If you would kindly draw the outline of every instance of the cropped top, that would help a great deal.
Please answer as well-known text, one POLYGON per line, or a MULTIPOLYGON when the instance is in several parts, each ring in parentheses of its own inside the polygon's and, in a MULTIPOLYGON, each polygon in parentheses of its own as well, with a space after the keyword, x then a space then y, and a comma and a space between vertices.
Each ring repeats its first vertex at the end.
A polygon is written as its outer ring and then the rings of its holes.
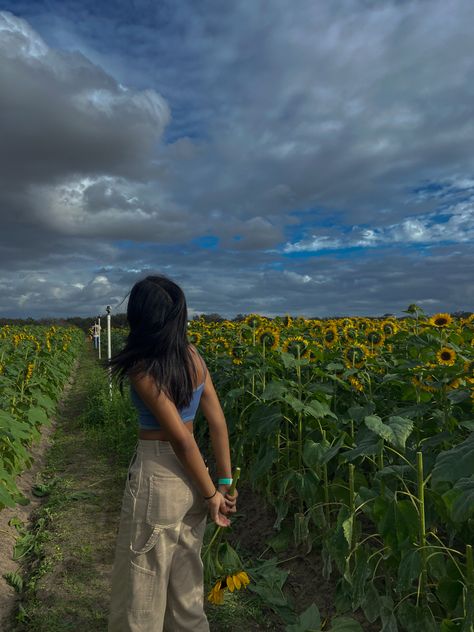
MULTIPOLYGON (((130 384, 130 393, 132 401, 138 412, 138 420, 140 429, 160 430, 161 428, 158 421, 150 410, 139 396, 132 384, 130 384)), ((207 369, 201 357, 199 355, 204 371, 204 381, 198 387, 194 389, 190 404, 186 407, 178 410, 183 423, 193 421, 198 408, 204 387, 207 369)))

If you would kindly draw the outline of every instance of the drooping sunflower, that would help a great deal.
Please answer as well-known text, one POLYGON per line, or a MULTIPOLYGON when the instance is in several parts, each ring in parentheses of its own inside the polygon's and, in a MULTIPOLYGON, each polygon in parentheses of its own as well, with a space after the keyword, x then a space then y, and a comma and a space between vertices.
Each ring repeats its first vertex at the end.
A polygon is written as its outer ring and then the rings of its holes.
POLYGON ((282 351, 287 353, 291 353, 294 357, 302 357, 304 354, 309 344, 307 340, 301 336, 291 336, 285 340, 282 346, 282 351))
POLYGON ((214 585, 211 590, 207 597, 210 602, 218 605, 223 603, 224 595, 225 585, 223 586, 225 580, 219 579, 214 585))
POLYGON ((262 345, 265 344, 265 348, 273 350, 278 346, 280 337, 277 329, 269 327, 259 327, 256 332, 256 339, 258 343, 262 345))
POLYGON ((343 350, 344 361, 345 365, 349 368, 355 367, 360 368, 364 365, 368 354, 368 349, 363 345, 356 344, 352 344, 352 345, 343 350))
POLYGON ((436 356, 439 363, 446 366, 453 366, 455 362, 456 358, 456 354, 455 350, 448 346, 444 346, 437 352, 436 356))
POLYGON ((429 323, 434 326, 440 328, 446 327, 451 324, 453 319, 450 314, 444 313, 434 314, 429 320, 429 323))

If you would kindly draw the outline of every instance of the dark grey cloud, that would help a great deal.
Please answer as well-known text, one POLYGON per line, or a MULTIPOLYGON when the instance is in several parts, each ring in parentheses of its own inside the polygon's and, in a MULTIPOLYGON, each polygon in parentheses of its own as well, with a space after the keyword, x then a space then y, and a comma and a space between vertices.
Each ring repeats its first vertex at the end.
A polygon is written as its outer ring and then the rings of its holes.
POLYGON ((472 122, 474 59, 471 32, 474 6, 470 0, 458 0, 448 5, 441 0, 300 2, 291 7, 282 0, 263 5, 247 0, 231 3, 224 12, 216 0, 128 4, 112 1, 102 8, 89 1, 34 3, 18 0, 13 10, 29 19, 0 12, 0 206, 2 217, 0 260, 2 264, 1 311, 41 313, 89 313, 124 296, 130 283, 148 270, 164 270, 183 284, 196 311, 328 314, 398 312, 411 302, 423 302, 431 310, 466 307, 472 298, 473 187, 472 122), (199 247, 199 238, 217 236, 217 247, 199 247))

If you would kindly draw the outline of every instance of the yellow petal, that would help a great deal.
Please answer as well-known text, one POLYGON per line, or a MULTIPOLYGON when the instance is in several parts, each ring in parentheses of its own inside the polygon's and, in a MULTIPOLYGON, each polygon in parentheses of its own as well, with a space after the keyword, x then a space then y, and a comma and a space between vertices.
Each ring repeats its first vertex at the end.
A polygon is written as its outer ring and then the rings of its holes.
POLYGON ((239 591, 241 587, 241 581, 237 573, 233 577, 233 582, 235 586, 239 591))
POLYGON ((226 580, 227 586, 231 592, 233 592, 235 588, 234 581, 232 576, 227 576, 226 580))
POLYGON ((250 580, 246 572, 242 571, 238 573, 238 576, 244 586, 248 585, 250 582, 250 580))

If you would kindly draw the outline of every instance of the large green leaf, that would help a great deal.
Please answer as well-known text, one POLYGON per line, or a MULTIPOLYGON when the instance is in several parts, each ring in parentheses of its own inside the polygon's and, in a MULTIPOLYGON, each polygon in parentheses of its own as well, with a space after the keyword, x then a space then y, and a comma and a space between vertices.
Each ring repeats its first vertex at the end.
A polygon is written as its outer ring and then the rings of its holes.
POLYGON ((363 629, 359 623, 355 620, 349 617, 337 617, 331 621, 331 627, 328 632, 363 632, 363 629))
POLYGON ((367 427, 373 432, 382 438, 396 448, 403 449, 405 448, 406 441, 413 430, 413 421, 410 419, 398 416, 391 416, 385 424, 378 415, 370 415, 365 417, 364 421, 367 427))
POLYGON ((432 485, 435 490, 440 483, 447 482, 454 483, 460 479, 470 477, 474 471, 474 432, 467 439, 449 450, 440 453, 437 457, 432 473, 432 485))
POLYGON ((443 494, 443 498, 450 514, 451 519, 455 522, 460 523, 465 521, 474 516, 474 474, 468 478, 462 478, 457 481, 453 488, 443 494))
POLYGON ((319 611, 316 605, 313 603, 298 617, 298 621, 294 624, 289 625, 285 627, 285 632, 320 632, 321 628, 321 621, 319 611))
POLYGON ((398 568, 398 581, 397 586, 399 591, 403 593, 409 590, 415 580, 419 577, 421 570, 421 557, 418 549, 412 549, 403 556, 398 568))

